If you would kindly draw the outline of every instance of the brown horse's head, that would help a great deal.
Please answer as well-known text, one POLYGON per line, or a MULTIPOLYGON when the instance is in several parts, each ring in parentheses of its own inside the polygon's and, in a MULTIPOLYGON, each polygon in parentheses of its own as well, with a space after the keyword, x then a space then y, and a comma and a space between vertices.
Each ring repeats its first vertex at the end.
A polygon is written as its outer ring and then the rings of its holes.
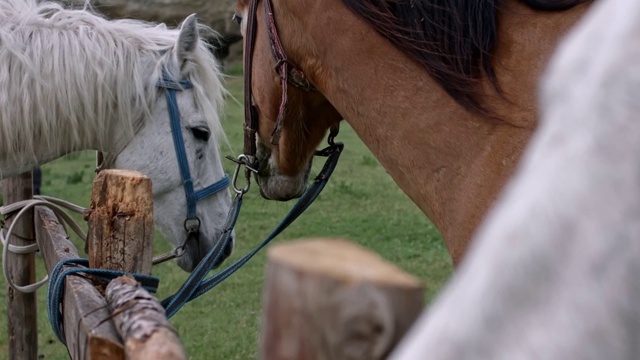
MULTIPOLYGON (((272 136, 281 103, 282 89, 279 75, 275 69, 276 61, 271 51, 264 10, 262 1, 256 1, 256 28, 251 69, 245 64, 245 74, 251 72, 252 101, 258 114, 257 158, 259 166, 256 178, 263 197, 274 200, 287 200, 300 196, 304 190, 308 180, 312 159, 316 148, 323 139, 329 128, 341 121, 341 116, 318 89, 321 81, 313 67, 304 33, 300 28, 299 21, 280 13, 285 13, 282 8, 288 5, 279 2, 274 10, 278 32, 284 50, 290 62, 303 71, 314 89, 304 90, 290 83, 286 94, 288 102, 282 123, 279 141, 273 141, 272 136)), ((245 40, 245 53, 247 50, 247 27, 249 20, 249 8, 252 4, 252 0, 238 0, 236 16, 239 18, 245 40)))

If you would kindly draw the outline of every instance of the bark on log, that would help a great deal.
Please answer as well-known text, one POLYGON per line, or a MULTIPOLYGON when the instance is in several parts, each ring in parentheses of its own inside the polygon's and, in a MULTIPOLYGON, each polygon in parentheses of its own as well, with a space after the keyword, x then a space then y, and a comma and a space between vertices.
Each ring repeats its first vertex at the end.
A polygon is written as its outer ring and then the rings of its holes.
POLYGON ((358 359, 384 359, 402 337, 420 313, 424 304, 424 288, 418 280, 386 262, 377 255, 359 246, 343 240, 316 239, 273 246, 269 251, 264 293, 263 317, 261 347, 261 358, 269 360, 308 359, 354 360, 358 359))
POLYGON ((156 299, 140 286, 136 280, 129 276, 124 276, 111 281, 106 290, 106 297, 113 316, 114 323, 125 343, 125 351, 129 360, 139 360, 152 359, 156 360, 175 359, 187 359, 183 345, 166 318, 164 309, 156 299))
MULTIPOLYGON (((106 301, 91 281, 79 276, 68 276, 65 280, 63 307, 63 323, 64 335, 71 359, 109 360, 118 359, 124 359, 124 349, 112 321, 105 321, 111 317, 106 301)), ((78 251, 70 240, 64 228, 51 210, 45 207, 37 206, 35 212, 35 225, 39 247, 49 274, 60 261, 69 259, 80 258, 78 251)))
POLYGON ((138 172, 125 170, 110 169, 101 171, 96 177, 93 183, 87 240, 90 267, 146 274, 151 274, 153 251, 152 247, 153 237, 153 206, 150 179, 138 172))
MULTIPOLYGON (((6 290, 7 297, 8 339, 8 351, 11 359, 35 359, 37 355, 37 324, 36 293, 20 293, 7 285, 6 290)), ((12 279, 16 285, 27 285, 35 282, 35 254, 16 254, 9 252, 7 256, 8 277, 12 279)), ((8 204, 32 198, 32 180, 31 173, 24 173, 17 176, 3 180, 3 202, 8 204)), ((11 244, 22 246, 34 243, 33 211, 28 211, 19 221, 14 228, 14 234, 10 240, 11 244)), ((5 223, 6 229, 10 226, 13 220, 10 216, 5 223)))

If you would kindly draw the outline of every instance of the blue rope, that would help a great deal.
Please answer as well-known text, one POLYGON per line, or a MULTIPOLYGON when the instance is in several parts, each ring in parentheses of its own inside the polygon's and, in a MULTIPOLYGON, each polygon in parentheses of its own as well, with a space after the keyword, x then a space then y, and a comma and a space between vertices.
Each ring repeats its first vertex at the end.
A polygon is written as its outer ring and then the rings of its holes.
POLYGON ((78 276, 89 275, 102 281, 108 282, 122 275, 129 275, 135 278, 148 292, 156 292, 159 282, 159 278, 151 276, 112 270, 98 269, 88 268, 88 259, 67 259, 58 263, 50 274, 49 282, 47 290, 47 310, 50 322, 54 332, 60 341, 66 345, 62 324, 62 303, 64 292, 65 277, 69 275, 76 275, 78 276))

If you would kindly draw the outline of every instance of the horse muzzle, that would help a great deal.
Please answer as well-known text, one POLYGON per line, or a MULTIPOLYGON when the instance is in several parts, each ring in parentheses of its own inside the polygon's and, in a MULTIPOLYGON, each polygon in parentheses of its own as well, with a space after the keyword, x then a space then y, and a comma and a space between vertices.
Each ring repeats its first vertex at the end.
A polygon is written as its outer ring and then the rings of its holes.
POLYGON ((272 157, 272 152, 259 146, 257 155, 259 167, 258 171, 255 175, 256 182, 259 188, 261 196, 268 200, 287 201, 295 198, 299 198, 305 191, 309 178, 312 162, 311 158, 306 167, 298 175, 292 176, 288 176, 281 173, 278 167, 277 161, 272 157))
MULTIPOLYGON (((218 246, 219 241, 222 241, 222 234, 219 235, 217 241, 209 243, 202 233, 191 234, 186 242, 184 254, 176 259, 179 267, 188 272, 193 272, 196 267, 208 254, 214 247, 218 246)), ((217 259, 214 265, 214 268, 218 268, 231 254, 234 248, 235 234, 232 233, 217 259)))

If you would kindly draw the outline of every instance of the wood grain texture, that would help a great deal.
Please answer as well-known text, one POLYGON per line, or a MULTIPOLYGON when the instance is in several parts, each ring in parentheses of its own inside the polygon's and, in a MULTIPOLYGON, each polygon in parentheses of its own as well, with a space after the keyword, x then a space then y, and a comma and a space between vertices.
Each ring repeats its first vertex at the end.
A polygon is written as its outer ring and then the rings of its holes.
MULTIPOLYGON (((106 360, 117 359, 124 359, 124 349, 112 321, 104 321, 111 317, 106 301, 91 281, 79 276, 68 276, 65 280, 65 287, 63 303, 63 327, 67 346, 72 359, 102 359, 106 360)), ((35 211, 35 225, 39 247, 47 269, 49 273, 60 261, 80 257, 77 250, 67 235, 64 228, 50 209, 38 206, 35 211)))
MULTIPOLYGON (((7 285, 6 290, 7 297, 8 341, 9 355, 10 359, 37 359, 37 320, 36 293, 20 293, 7 285)), ((16 254, 9 252, 7 256, 8 275, 16 285, 27 285, 35 282, 35 254, 16 254)), ((24 173, 17 176, 3 180, 3 201, 8 204, 32 198, 32 180, 31 173, 24 173)), ((13 235, 9 240, 11 244, 22 246, 34 243, 33 211, 28 211, 18 221, 14 228, 13 235)), ((10 217, 6 220, 6 229, 12 224, 14 218, 10 217)))
POLYGON ((352 360, 361 359, 384 359, 402 337, 420 313, 424 304, 424 286, 414 277, 407 274, 369 250, 344 240, 324 239, 314 239, 273 246, 269 251, 263 299, 263 317, 261 347, 261 359, 310 359, 352 360))
POLYGON ((110 169, 101 171, 94 180, 92 191, 87 239, 90 267, 147 274, 151 274, 153 251, 152 246, 154 229, 153 224, 153 205, 150 179, 138 172, 125 170, 110 169))

